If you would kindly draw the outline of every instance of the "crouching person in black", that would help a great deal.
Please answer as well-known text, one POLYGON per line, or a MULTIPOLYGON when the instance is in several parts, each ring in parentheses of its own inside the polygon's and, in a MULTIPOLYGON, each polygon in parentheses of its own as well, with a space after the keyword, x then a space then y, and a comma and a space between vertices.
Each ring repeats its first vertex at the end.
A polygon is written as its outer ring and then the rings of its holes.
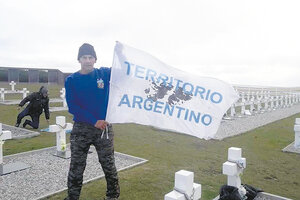
POLYGON ((29 115, 32 119, 32 121, 26 119, 22 126, 25 128, 27 124, 28 125, 35 129, 38 129, 39 125, 39 118, 43 111, 43 109, 45 113, 45 117, 48 123, 49 123, 50 114, 49 113, 49 104, 48 91, 46 87, 42 86, 39 91, 40 92, 34 92, 22 100, 18 106, 21 107, 28 102, 30 102, 29 103, 25 109, 18 115, 16 124, 14 125, 18 128, 21 122, 21 121, 24 117, 29 115))

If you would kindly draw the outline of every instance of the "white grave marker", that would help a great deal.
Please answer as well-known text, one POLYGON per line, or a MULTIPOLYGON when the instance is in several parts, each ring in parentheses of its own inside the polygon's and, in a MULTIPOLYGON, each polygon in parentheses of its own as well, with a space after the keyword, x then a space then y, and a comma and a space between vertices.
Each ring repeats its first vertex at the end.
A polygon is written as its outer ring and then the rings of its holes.
POLYGON ((275 96, 275 108, 279 108, 279 96, 275 96))
POLYGON ((23 96, 23 99, 26 98, 26 97, 29 92, 27 89, 28 88, 23 88, 22 92, 23 96))
POLYGON ((59 96, 62 98, 63 102, 63 107, 65 107, 66 109, 67 105, 67 104, 65 96, 65 88, 62 88, 60 91, 61 95, 59 96))
POLYGON ((274 97, 272 96, 271 95, 270 100, 271 101, 270 108, 271 110, 275 110, 274 103, 274 97))
POLYGON ((246 159, 241 157, 242 152, 241 148, 232 147, 228 149, 228 162, 227 160, 224 164, 223 162, 223 174, 227 175, 227 185, 232 186, 239 188, 241 187, 241 180, 240 175, 243 171, 243 170, 246 166, 246 159))
POLYGON ((295 138, 294 147, 296 148, 300 148, 300 118, 296 118, 294 128, 295 134, 295 138))
POLYGON ((0 123, 0 176, 3 175, 11 173, 17 171, 23 170, 29 168, 30 166, 21 162, 17 162, 11 163, 4 165, 3 162, 3 146, 5 142, 5 140, 12 139, 12 135, 11 131, 3 131, 2 128, 2 123, 0 123))
POLYGON ((250 92, 248 92, 247 95, 247 100, 249 103, 250 99, 250 92))
POLYGON ((257 100, 257 112, 259 113, 263 113, 262 109, 261 111, 262 107, 262 99, 263 97, 259 95, 259 93, 258 91, 256 96, 257 100))
POLYGON ((15 87, 16 83, 13 81, 12 81, 8 84, 11 85, 11 91, 15 91, 15 87))
POLYGON ((231 108, 230 112, 230 116, 233 117, 234 117, 236 113, 235 110, 235 104, 232 104, 230 110, 231 108))
POLYGON ((0 123, 0 174, 2 174, 3 169, 2 165, 3 167, 3 147, 4 141, 12 138, 12 135, 10 131, 2 131, 2 123, 0 123))
POLYGON ((253 113, 255 109, 254 107, 255 99, 254 93, 252 93, 252 95, 250 99, 250 113, 253 113))
POLYGON ((173 191, 165 195, 164 200, 191 200, 191 199, 195 200, 199 200, 201 197, 201 184, 197 184, 193 182, 194 180, 194 173, 189 171, 183 170, 181 170, 175 173, 175 186, 173 191))
POLYGON ((241 105, 241 115, 245 115, 245 102, 242 102, 241 105))
POLYGON ((267 91, 265 91, 264 102, 265 103, 264 110, 267 111, 268 111, 268 110, 269 104, 268 106, 269 101, 268 103, 269 98, 267 94, 267 91))
POLYGON ((288 107, 288 95, 285 95, 285 107, 288 107))
POLYGON ((55 156, 61 157, 66 159, 70 157, 70 152, 66 150, 66 130, 70 130, 73 128, 73 124, 69 123, 66 123, 65 117, 63 116, 57 116, 56 119, 56 125, 50 125, 49 128, 49 132, 56 132, 56 148, 57 152, 56 152, 55 156))
POLYGON ((282 94, 280 100, 281 104, 280 102, 280 107, 283 108, 284 106, 284 96, 282 94))
POLYGON ((5 101, 5 89, 4 88, 0 88, 0 97, 1 101, 5 101))

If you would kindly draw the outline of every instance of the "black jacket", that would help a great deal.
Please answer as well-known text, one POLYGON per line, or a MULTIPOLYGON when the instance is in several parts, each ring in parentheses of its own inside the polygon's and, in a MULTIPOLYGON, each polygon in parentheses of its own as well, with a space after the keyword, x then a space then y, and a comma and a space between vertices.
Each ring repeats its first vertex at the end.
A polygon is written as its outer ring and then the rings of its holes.
POLYGON ((41 92, 33 92, 33 93, 26 97, 20 102, 19 106, 21 107, 29 101, 29 103, 26 108, 27 109, 28 107, 28 114, 37 116, 42 114, 44 108, 46 120, 50 118, 49 109, 49 99, 48 97, 44 98, 41 92))

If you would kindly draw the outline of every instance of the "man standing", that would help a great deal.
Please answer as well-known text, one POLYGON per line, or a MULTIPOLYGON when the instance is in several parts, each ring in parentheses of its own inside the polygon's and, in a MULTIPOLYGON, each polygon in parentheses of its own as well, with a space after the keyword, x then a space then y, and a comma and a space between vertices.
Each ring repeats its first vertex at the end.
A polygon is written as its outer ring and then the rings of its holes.
POLYGON ((39 91, 40 92, 34 92, 28 96, 23 99, 18 106, 20 107, 18 109, 28 102, 29 102, 28 106, 17 116, 17 121, 15 125, 18 128, 21 122, 21 121, 24 117, 29 115, 32 119, 32 121, 26 119, 23 125, 24 129, 27 125, 29 125, 35 129, 38 129, 39 125, 39 119, 44 109, 45 114, 45 118, 49 124, 50 113, 49 115, 49 104, 48 91, 46 87, 42 86, 39 91))
POLYGON ((67 77, 65 84, 66 92, 66 98, 70 113, 73 114, 74 125, 70 136, 71 150, 71 160, 68 178, 68 195, 67 200, 75 200, 79 199, 82 186, 83 175, 86 165, 87 156, 90 145, 94 145, 98 154, 98 158, 104 172, 107 184, 106 199, 109 200, 114 200, 118 199, 120 192, 119 184, 116 167, 115 166, 113 137, 114 137, 112 125, 105 121, 107 109, 109 93, 109 85, 111 70, 103 67, 99 69, 94 68, 97 58, 94 48, 92 45, 85 43, 79 49, 78 56, 78 60, 81 65, 81 70, 67 77))

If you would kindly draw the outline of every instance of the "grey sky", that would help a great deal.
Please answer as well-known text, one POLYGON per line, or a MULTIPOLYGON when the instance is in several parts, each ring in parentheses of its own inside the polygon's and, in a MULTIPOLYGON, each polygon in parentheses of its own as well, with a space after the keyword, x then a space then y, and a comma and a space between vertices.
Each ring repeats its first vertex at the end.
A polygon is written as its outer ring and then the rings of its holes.
POLYGON ((300 16, 299 8, 300 2, 296 0, 253 0, 249 1, 243 0, 166 0, 112 0, 108 1, 96 0, 79 1, 75 0, 0 0, 0 66, 23 67, 57 68, 64 72, 76 72, 80 67, 76 59, 79 46, 86 41, 95 46, 98 58, 97 66, 111 66, 115 41, 119 41, 130 46, 146 51, 171 66, 204 76, 214 77, 235 84, 274 86, 300 86, 299 76, 300 72, 300 27, 298 23, 300 16))

